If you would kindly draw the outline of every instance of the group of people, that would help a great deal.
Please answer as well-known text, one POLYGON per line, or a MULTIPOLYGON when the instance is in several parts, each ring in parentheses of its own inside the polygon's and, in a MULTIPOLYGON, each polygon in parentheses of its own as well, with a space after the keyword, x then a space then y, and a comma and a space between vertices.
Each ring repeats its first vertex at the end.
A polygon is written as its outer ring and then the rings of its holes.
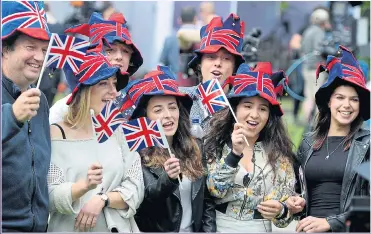
POLYGON ((318 69, 318 74, 327 75, 327 81, 316 91, 316 102, 319 112, 314 132, 306 133, 296 154, 282 119, 283 112, 277 97, 282 91, 281 80, 286 78, 283 72, 273 72, 269 62, 260 62, 254 67, 249 67, 241 54, 244 24, 237 15, 231 13, 224 22, 220 16, 214 18, 200 30, 201 43, 189 65, 203 83, 215 79, 221 83, 231 108, 225 108, 211 116, 207 116, 196 94, 197 87, 178 87, 176 77, 169 68, 160 66, 141 79, 129 82, 129 76, 133 75, 144 62, 138 49, 132 41, 123 15, 117 12, 105 21, 99 13, 93 13, 88 23, 65 31, 71 34, 89 36, 91 46, 78 74, 66 77, 75 81, 72 93, 49 108, 44 94, 32 86, 39 76, 48 46, 50 36, 42 10, 43 2, 2 2, 2 152, 2 232, 68 232, 81 231, 104 232, 272 232, 272 226, 285 227, 295 218, 299 220, 296 232, 344 232, 351 199, 355 196, 369 196, 369 183, 353 170, 363 162, 369 160, 370 148, 370 131, 362 128, 362 123, 370 117, 370 91, 365 84, 365 78, 353 54, 347 48, 340 46, 339 56, 329 56, 327 63, 318 69), (170 148, 151 147, 135 152, 129 151, 122 129, 118 128, 106 142, 98 144, 92 125, 91 110, 98 114, 107 103, 114 100, 123 89, 134 105, 130 119, 144 117, 160 121, 170 148), (30 8, 40 10, 39 19, 26 24, 21 20, 8 21, 13 14, 28 12, 30 8), (201 118, 204 135, 201 139, 191 135, 191 118, 201 118), (91 37, 98 22, 101 27, 116 25, 114 30, 91 37), (91 60, 101 65, 90 70, 91 60), (155 83, 156 88, 144 87, 155 83))

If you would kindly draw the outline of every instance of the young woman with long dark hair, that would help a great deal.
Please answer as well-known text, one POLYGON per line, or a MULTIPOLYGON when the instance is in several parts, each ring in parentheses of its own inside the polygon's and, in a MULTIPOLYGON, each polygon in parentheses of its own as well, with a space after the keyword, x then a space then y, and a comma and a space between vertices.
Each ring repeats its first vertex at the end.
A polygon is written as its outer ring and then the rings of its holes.
POLYGON ((289 138, 281 118, 283 113, 276 98, 276 86, 280 78, 284 78, 283 73, 272 74, 270 63, 260 63, 252 70, 245 64, 241 64, 235 77, 231 77, 233 88, 227 97, 236 115, 238 122, 232 117, 231 111, 227 108, 214 115, 210 123, 209 131, 204 140, 204 150, 208 164, 209 172, 207 183, 211 195, 215 197, 216 211, 217 232, 271 232, 271 221, 278 227, 286 227, 291 220, 288 210, 283 201, 289 197, 294 190, 295 180, 294 170, 292 164, 294 156, 292 149, 293 145, 289 138))
POLYGON ((179 92, 174 75, 167 67, 158 67, 158 70, 149 73, 142 79, 127 86, 128 94, 136 106, 131 118, 147 117, 152 120, 160 120, 170 147, 172 155, 164 148, 154 147, 143 149, 139 152, 141 156, 145 190, 144 200, 137 212, 136 218, 139 228, 142 232, 215 232, 216 228, 215 219, 215 205, 209 194, 206 185, 206 170, 202 162, 201 146, 200 141, 192 136, 190 130, 189 112, 193 102, 191 98, 186 94, 179 92), (181 187, 178 180, 180 178, 181 187))
POLYGON ((292 213, 298 213, 303 218, 298 224, 296 230, 300 232, 346 232, 345 223, 350 206, 352 196, 369 196, 369 183, 364 179, 356 174, 355 170, 363 161, 369 161, 370 147, 370 131, 362 128, 363 121, 370 119, 370 91, 366 87, 364 75, 357 61, 347 48, 340 46, 340 57, 329 56, 325 67, 321 66, 319 70, 328 73, 328 79, 319 89, 316 94, 316 103, 319 110, 314 131, 309 133, 305 134, 297 154, 298 170, 298 177, 301 182, 301 192, 305 197, 290 197, 286 203, 292 213))

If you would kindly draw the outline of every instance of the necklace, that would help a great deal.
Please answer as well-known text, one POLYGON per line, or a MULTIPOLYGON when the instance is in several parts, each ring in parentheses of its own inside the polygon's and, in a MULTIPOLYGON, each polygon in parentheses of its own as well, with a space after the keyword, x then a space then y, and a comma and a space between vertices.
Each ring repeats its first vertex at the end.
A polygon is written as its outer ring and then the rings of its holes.
POLYGON ((345 140, 345 136, 344 138, 337 146, 335 149, 336 150, 334 150, 330 153, 329 154, 328 145, 328 138, 330 137, 327 137, 327 145, 326 143, 327 149, 327 157, 326 155, 325 160, 328 160, 329 158, 337 149, 343 142, 345 140))

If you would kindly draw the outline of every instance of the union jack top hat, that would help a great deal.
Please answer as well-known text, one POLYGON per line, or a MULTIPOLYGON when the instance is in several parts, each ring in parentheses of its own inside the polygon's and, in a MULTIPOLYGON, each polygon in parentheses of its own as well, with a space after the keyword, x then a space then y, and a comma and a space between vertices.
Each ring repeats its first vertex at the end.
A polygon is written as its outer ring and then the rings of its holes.
POLYGON ((143 79, 133 81, 129 83, 125 89, 126 93, 135 106, 135 109, 132 114, 131 118, 133 119, 137 117, 139 113, 139 107, 147 102, 151 96, 174 96, 181 102, 189 113, 193 103, 192 98, 187 94, 183 93, 179 91, 178 86, 175 75, 171 71, 168 67, 164 66, 158 66, 157 69, 146 74, 143 79))
POLYGON ((360 109, 360 113, 364 120, 368 120, 370 117, 370 90, 366 86, 366 82, 365 77, 360 66, 358 62, 350 50, 340 44, 339 49, 340 57, 328 56, 325 66, 321 65, 317 68, 316 74, 317 80, 320 73, 324 71, 328 73, 328 78, 326 82, 319 88, 315 95, 316 103, 319 108, 328 108, 328 102, 335 88, 340 84, 346 84, 351 86, 355 88, 359 96, 362 106, 360 109))
POLYGON ((196 70, 196 67, 200 62, 203 53, 215 53, 222 48, 226 49, 231 54, 235 55, 236 59, 236 67, 245 62, 245 61, 241 53, 244 35, 244 22, 240 20, 239 16, 235 14, 231 13, 227 19, 223 22, 221 17, 214 17, 209 24, 202 27, 200 31, 201 42, 200 43, 200 49, 194 51, 197 55, 189 62, 188 66, 194 70, 196 70))
POLYGON ((235 76, 231 76, 229 79, 233 87, 227 97, 231 103, 235 103, 242 98, 248 97, 259 96, 267 100, 271 105, 271 111, 278 116, 282 116, 283 112, 279 103, 277 100, 277 95, 283 95, 283 87, 282 80, 288 83, 288 79, 284 72, 280 71, 272 74, 272 67, 270 62, 258 62, 254 69, 251 69, 248 65, 244 63, 240 65, 235 76))
POLYGON ((2 40, 9 38, 17 32, 22 33, 33 38, 44 40, 49 40, 51 35, 48 28, 46 17, 46 13, 44 9, 44 3, 41 1, 2 1, 1 4, 2 16, 1 25, 2 40))
POLYGON ((127 27, 127 23, 122 13, 116 13, 112 14, 108 20, 103 19, 102 14, 95 12, 91 15, 88 24, 82 24, 66 29, 64 33, 68 33, 79 34, 88 37, 90 41, 92 47, 97 47, 102 41, 105 41, 107 45, 111 44, 115 41, 120 41, 132 47, 133 51, 127 72, 131 75, 133 75, 143 63, 143 59, 140 52, 132 41, 131 36, 129 32, 127 27))
POLYGON ((84 62, 80 65, 79 72, 77 75, 77 77, 79 80, 70 97, 67 101, 68 106, 72 101, 79 89, 83 86, 92 86, 98 83, 99 81, 107 79, 115 75, 120 68, 111 65, 103 53, 98 52, 94 51, 86 54, 84 60, 84 62))

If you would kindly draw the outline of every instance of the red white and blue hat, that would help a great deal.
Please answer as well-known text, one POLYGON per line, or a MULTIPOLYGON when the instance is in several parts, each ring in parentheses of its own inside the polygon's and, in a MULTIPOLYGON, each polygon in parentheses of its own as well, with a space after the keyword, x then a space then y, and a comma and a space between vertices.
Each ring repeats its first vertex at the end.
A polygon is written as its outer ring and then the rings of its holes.
POLYGON ((195 50, 196 56, 189 62, 188 66, 196 71, 196 67, 200 62, 202 54, 215 53, 221 49, 221 47, 225 49, 236 57, 236 67, 245 62, 244 58, 241 53, 244 36, 244 23, 237 15, 232 13, 223 23, 222 17, 214 17, 209 24, 202 27, 200 31, 201 42, 200 43, 200 50, 195 50))
POLYGON ((47 24, 46 13, 44 7, 44 3, 41 1, 2 1, 1 6, 2 16, 1 25, 2 40, 9 38, 17 32, 22 33, 33 38, 44 40, 49 40, 51 35, 47 24))
POLYGON ((368 120, 370 117, 370 90, 366 86, 366 80, 362 70, 358 62, 350 50, 345 47, 340 45, 339 48, 340 57, 331 56, 331 55, 327 57, 326 66, 321 65, 317 68, 316 77, 318 79, 320 73, 324 71, 328 73, 328 78, 326 82, 319 88, 315 95, 316 103, 319 108, 328 108, 328 103, 331 95, 336 87, 340 84, 345 84, 350 85, 356 89, 363 107, 360 108, 360 113, 364 120, 368 120))
POLYGON ((100 80, 105 80, 113 76, 115 76, 119 69, 118 67, 112 66, 104 54, 99 52, 90 52, 85 55, 84 61, 81 65, 79 69, 79 73, 76 75, 79 80, 77 85, 74 89, 71 96, 67 101, 68 106, 72 101, 79 89, 83 86, 91 86, 97 84, 100 80))
POLYGON ((127 72, 132 75, 136 72, 143 63, 143 59, 140 52, 132 41, 131 36, 129 32, 127 27, 127 23, 122 13, 116 13, 112 14, 108 20, 103 19, 102 14, 95 12, 91 15, 88 24, 83 24, 75 26, 65 30, 65 33, 79 34, 88 37, 90 41, 92 47, 98 46, 102 43, 102 39, 108 46, 115 41, 120 41, 132 47, 133 51, 127 72))
POLYGON ((270 62, 258 62, 254 69, 251 69, 248 65, 244 63, 240 65, 235 76, 230 76, 230 83, 233 87, 227 97, 231 103, 235 103, 242 98, 248 97, 259 96, 267 100, 271 104, 273 113, 279 116, 283 116, 283 112, 279 103, 277 100, 277 95, 282 95, 283 91, 283 82, 281 81, 288 82, 287 77, 283 71, 272 73, 272 66, 270 62))
POLYGON ((175 96, 184 106, 189 113, 193 103, 192 98, 187 94, 180 92, 178 88, 179 87, 175 76, 168 67, 164 66, 158 66, 157 69, 146 74, 143 79, 131 81, 125 89, 126 94, 127 94, 132 102, 136 107, 132 115, 132 119, 136 117, 138 113, 139 106, 148 101, 150 96, 175 96))

